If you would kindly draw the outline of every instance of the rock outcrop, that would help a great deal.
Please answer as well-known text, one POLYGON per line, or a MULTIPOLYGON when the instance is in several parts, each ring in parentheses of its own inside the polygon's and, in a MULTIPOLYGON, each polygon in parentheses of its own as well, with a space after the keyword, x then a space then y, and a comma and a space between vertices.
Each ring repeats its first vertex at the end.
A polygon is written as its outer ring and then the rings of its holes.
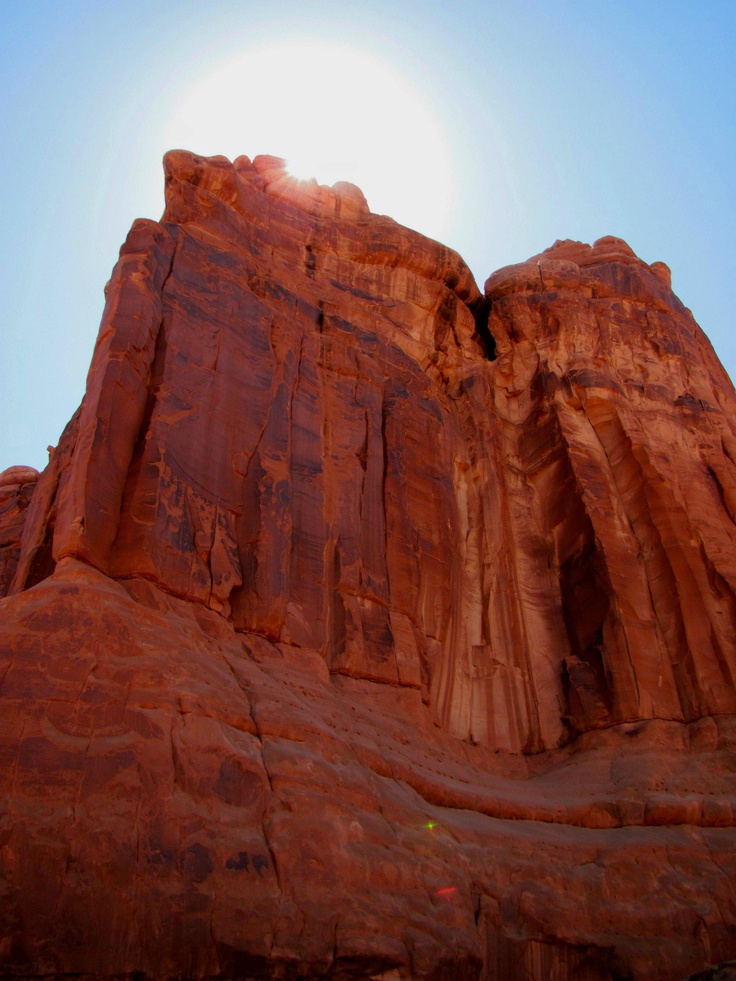
POLYGON ((358 188, 296 183, 275 158, 205 159, 177 150, 166 157, 166 210, 161 222, 136 221, 113 272, 84 400, 42 474, 15 467, 0 478, 1 688, 3 915, 0 970, 8 976, 294 978, 679 979, 735 955, 736 534, 736 393, 695 321, 671 291, 667 266, 641 262, 621 239, 563 243, 490 277, 483 296, 458 254, 371 212, 358 188))
POLYGON ((38 479, 38 473, 34 468, 17 466, 0 473, 0 595, 5 596, 16 572, 27 508, 34 493, 38 479))

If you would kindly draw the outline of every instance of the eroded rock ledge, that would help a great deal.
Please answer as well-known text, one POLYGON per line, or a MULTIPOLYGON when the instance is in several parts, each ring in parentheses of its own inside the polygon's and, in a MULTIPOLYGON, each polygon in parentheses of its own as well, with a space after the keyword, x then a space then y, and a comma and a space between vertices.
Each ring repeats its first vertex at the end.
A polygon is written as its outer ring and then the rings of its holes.
POLYGON ((166 157, 166 209, 162 220, 135 222, 111 279, 85 397, 42 475, 17 467, 0 476, 0 557, 2 657, 5 882, 3 968, 7 976, 338 978, 678 979, 735 954, 733 889, 736 624, 736 394, 701 330, 671 290, 667 266, 643 263, 620 239, 558 243, 537 257, 494 273, 481 294, 458 254, 370 211, 358 188, 295 183, 276 158, 205 159, 177 150, 166 157))

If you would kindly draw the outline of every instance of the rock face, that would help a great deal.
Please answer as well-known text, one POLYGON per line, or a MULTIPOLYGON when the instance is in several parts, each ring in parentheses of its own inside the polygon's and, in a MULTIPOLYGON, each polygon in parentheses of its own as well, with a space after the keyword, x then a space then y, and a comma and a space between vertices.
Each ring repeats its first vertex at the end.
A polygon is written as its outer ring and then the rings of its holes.
POLYGON ((3 914, 0 962, 5 976, 500 979, 679 979, 735 955, 736 531, 736 394, 703 334, 671 290, 667 266, 643 263, 620 239, 563 243, 490 277, 483 297, 457 254, 370 211, 356 187, 296 184, 276 158, 203 159, 179 150, 166 157, 166 210, 161 222, 136 221, 113 272, 84 400, 41 476, 17 467, 0 477, 1 686, 3 914))
POLYGON ((27 508, 34 493, 39 475, 35 469, 27 467, 12 467, 0 474, 0 595, 5 596, 16 572, 27 508))

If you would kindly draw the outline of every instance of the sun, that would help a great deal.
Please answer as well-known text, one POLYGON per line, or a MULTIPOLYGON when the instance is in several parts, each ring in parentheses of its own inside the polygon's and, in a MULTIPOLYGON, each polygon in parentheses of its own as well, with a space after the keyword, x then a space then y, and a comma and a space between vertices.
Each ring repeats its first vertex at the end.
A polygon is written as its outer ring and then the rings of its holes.
POLYGON ((314 177, 324 185, 345 179, 360 186, 374 212, 383 213, 436 238, 442 238, 454 208, 452 151, 437 115, 419 85, 376 56, 349 45, 309 40, 273 42, 247 50, 195 78, 181 95, 166 127, 166 144, 206 155, 221 153, 232 159, 244 153, 252 157, 263 152, 286 158, 290 172, 302 179, 314 177))

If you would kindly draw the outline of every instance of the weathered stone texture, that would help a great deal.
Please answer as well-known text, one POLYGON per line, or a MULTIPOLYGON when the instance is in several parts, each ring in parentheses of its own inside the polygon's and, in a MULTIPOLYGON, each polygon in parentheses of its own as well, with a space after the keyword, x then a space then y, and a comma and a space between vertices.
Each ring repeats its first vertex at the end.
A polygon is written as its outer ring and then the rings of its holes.
POLYGON ((357 187, 296 184, 276 158, 203 159, 179 150, 166 157, 166 210, 161 222, 136 221, 113 272, 84 400, 41 476, 18 467, 0 477, 1 690, 3 910, 2 971, 11 976, 334 978, 678 979, 734 955, 736 661, 736 394, 701 331, 671 290, 667 266, 641 262, 622 241, 565 242, 490 277, 483 297, 457 254, 370 211, 357 187))
POLYGON ((33 496, 39 476, 37 471, 31 467, 15 466, 0 473, 0 595, 6 595, 15 574, 21 549, 21 540, 28 506, 33 496))

